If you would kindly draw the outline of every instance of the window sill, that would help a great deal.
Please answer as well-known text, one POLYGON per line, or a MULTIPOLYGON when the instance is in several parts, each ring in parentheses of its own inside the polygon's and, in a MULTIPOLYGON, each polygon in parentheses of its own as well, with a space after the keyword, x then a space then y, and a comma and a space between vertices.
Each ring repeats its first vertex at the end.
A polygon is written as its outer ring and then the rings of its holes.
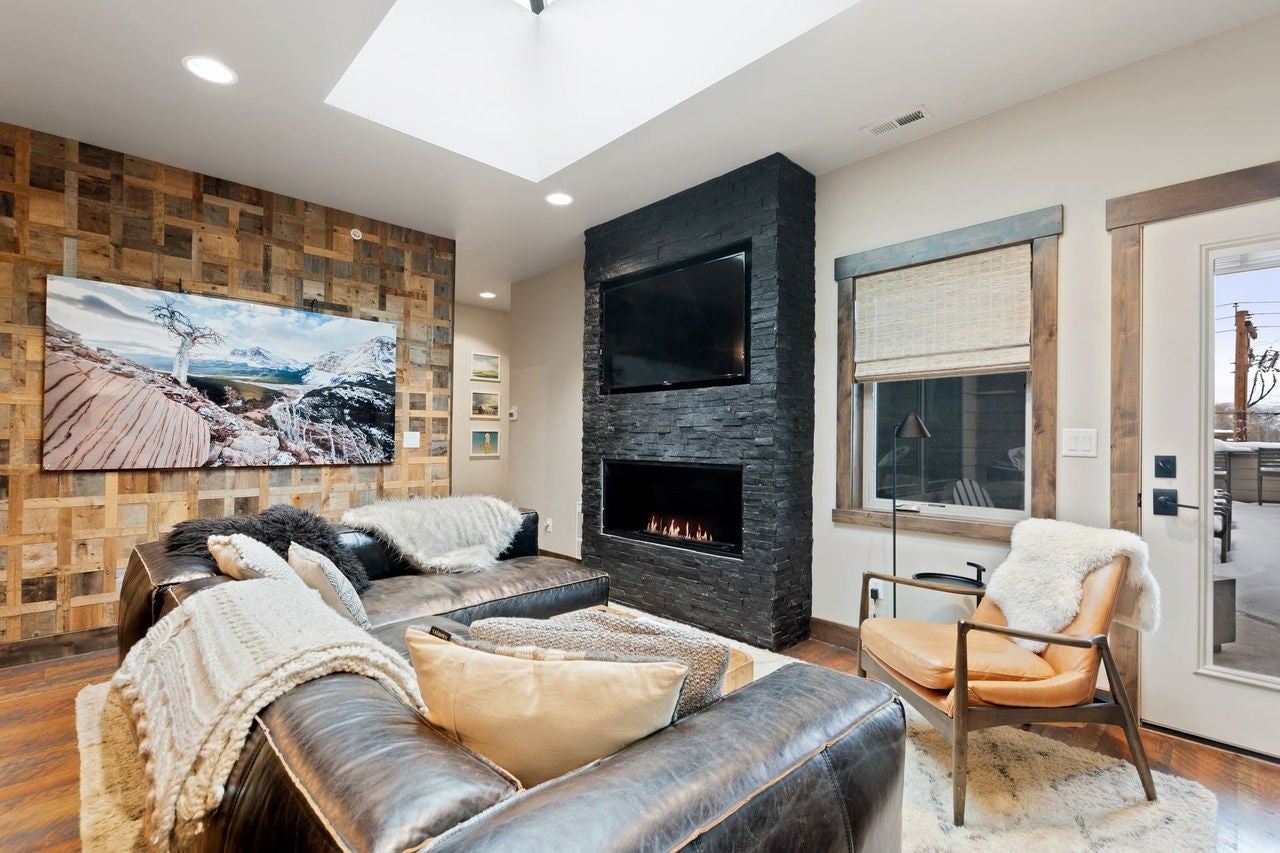
MULTIPOLYGON (((1013 524, 1006 523, 930 517, 899 511, 898 516, 898 530, 950 536, 971 540, 981 540, 1009 544, 1013 524)), ((832 521, 839 524, 890 529, 892 525, 892 516, 890 512, 874 510, 837 508, 832 510, 832 521)))

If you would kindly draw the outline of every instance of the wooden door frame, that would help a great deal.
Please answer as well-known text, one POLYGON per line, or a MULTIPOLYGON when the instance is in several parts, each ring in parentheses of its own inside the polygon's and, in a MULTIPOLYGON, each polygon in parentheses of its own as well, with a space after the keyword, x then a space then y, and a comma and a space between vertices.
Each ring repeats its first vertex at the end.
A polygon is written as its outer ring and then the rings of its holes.
MULTIPOLYGON (((1112 251, 1110 520, 1111 527, 1140 533, 1141 516, 1138 500, 1141 489, 1141 431, 1142 395, 1141 382, 1143 227, 1165 221, 1280 198, 1280 161, 1110 199, 1106 202, 1106 228, 1111 235, 1112 251)), ((1135 705, 1139 707, 1139 634, 1134 628, 1116 624, 1112 633, 1113 652, 1135 705)))

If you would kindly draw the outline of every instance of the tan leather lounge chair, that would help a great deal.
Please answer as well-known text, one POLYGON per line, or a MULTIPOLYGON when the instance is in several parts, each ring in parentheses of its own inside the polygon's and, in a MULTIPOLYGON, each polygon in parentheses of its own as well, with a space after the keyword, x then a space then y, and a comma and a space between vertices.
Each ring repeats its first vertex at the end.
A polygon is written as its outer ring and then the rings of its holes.
POLYGON ((860 675, 868 674, 892 687, 951 742, 953 751, 953 800, 955 825, 964 824, 968 732, 995 726, 1064 721, 1102 723, 1122 726, 1148 800, 1157 798, 1134 714, 1107 640, 1128 559, 1122 556, 1090 572, 1084 579, 1079 614, 1061 633, 1051 634, 1010 629, 1000 608, 987 597, 981 600, 972 619, 949 624, 882 618, 868 619, 870 580, 966 595, 979 595, 983 592, 872 573, 864 574, 860 624, 860 675), (1105 666, 1112 697, 1103 696, 1095 690, 1100 661, 1105 666), (1012 642, 1015 636, 1050 644, 1038 655, 1012 642))

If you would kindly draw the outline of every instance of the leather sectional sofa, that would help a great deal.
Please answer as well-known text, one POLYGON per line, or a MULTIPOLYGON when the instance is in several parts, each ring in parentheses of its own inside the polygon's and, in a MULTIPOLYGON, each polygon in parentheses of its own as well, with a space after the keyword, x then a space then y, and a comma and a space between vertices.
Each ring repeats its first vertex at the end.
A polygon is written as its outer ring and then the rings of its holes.
MULTIPOLYGON (((900 702, 884 686, 814 666, 797 664, 784 667, 614 755, 528 790, 519 790, 493 768, 434 729, 370 678, 336 673, 296 687, 262 711, 229 780, 225 799, 202 836, 205 850, 505 851, 780 850, 899 850, 905 722, 900 702)), ((470 574, 424 575, 408 571, 377 540, 352 530, 341 535, 364 563, 374 584, 361 599, 379 638, 403 652, 405 628, 440 615, 464 624, 478 618, 502 615, 543 617, 608 602, 608 575, 537 553, 537 514, 526 513, 521 533, 495 569, 470 574)), ((137 546, 123 583, 119 636, 122 657, 162 614, 210 585, 227 581, 209 560, 167 555, 161 541, 137 546)))

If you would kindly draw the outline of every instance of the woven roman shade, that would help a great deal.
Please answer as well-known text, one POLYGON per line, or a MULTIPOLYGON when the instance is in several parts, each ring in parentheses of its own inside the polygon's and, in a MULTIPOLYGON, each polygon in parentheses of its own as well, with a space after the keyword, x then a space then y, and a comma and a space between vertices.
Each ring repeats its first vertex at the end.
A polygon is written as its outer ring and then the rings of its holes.
POLYGON ((855 279, 855 382, 868 382, 1026 370, 1030 369, 1031 302, 1031 245, 1023 244, 855 279))

